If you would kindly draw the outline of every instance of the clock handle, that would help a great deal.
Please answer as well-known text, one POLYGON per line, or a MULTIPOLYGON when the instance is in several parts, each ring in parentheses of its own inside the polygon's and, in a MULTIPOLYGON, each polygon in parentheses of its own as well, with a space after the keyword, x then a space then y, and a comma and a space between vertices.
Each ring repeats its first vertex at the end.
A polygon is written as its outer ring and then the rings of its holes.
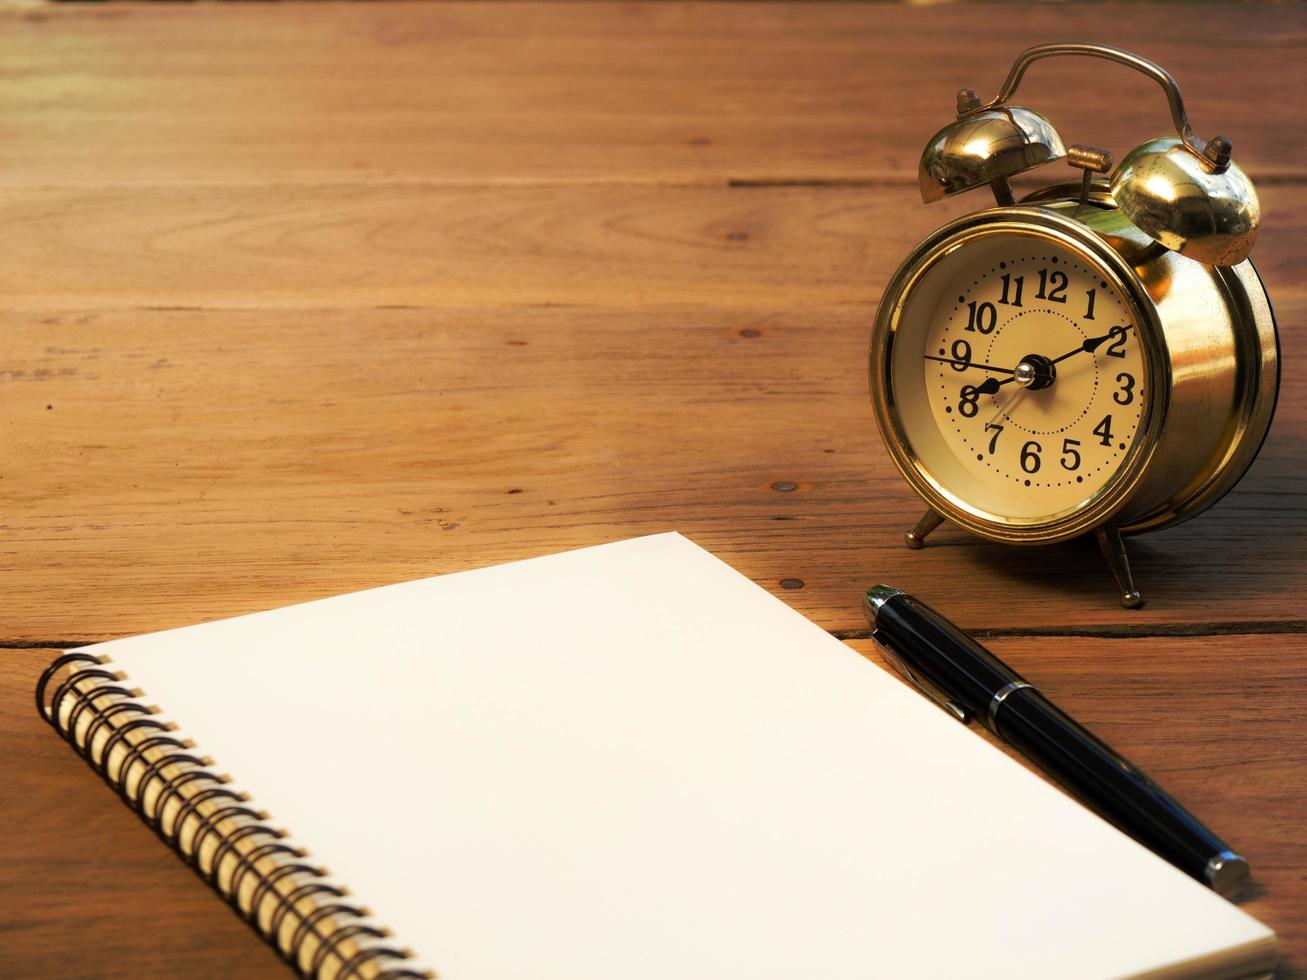
POLYGON ((1195 135, 1187 116, 1178 84, 1172 75, 1158 64, 1133 53, 1109 45, 1086 42, 1060 42, 1033 46, 1022 52, 1015 61, 997 96, 989 102, 972 108, 968 114, 992 109, 1006 103, 1015 94, 1026 71, 1032 63, 1043 58, 1059 56, 1088 56, 1112 61, 1134 69, 1157 82, 1166 94, 1175 128, 1186 148, 1201 160, 1214 164, 1222 153, 1228 160, 1229 144, 1222 136, 1204 143, 1195 135))
POLYGON ((1095 532, 1100 549, 1116 582, 1120 595, 1121 604, 1127 608, 1139 608, 1145 603, 1134 583, 1128 560, 1125 544, 1117 527, 1109 524, 1101 527, 1095 532))

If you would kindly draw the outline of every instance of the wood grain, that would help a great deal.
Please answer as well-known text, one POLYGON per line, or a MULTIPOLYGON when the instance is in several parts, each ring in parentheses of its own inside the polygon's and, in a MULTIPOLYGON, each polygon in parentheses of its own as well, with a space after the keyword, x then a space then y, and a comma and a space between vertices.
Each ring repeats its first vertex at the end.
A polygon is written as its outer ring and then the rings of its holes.
MULTIPOLYGON (((1239 159, 1259 177, 1302 172, 1305 140, 1295 94, 1307 87, 1307 67, 1298 53, 1307 13, 1299 6, 1205 5, 1189 16, 1168 5, 1036 5, 1020 9, 971 4, 938 9, 883 5, 873 13, 840 3, 567 5, 529 2, 490 12, 472 3, 282 5, 51 5, 0 12, 0 57, 6 85, 0 131, 22 137, 0 141, 0 164, 7 188, 17 183, 132 184, 351 180, 521 183, 534 181, 691 182, 739 180, 912 180, 923 142, 951 117, 958 87, 996 92, 1015 54, 1030 44, 1077 37, 1119 44, 1162 62, 1180 81, 1198 133, 1230 135, 1239 159)), ((1048 112, 1068 141, 1105 146, 1118 153, 1169 128, 1165 102, 1155 84, 1120 67, 1085 58, 1038 64, 1021 90, 1022 102, 1048 112)))
MULTIPOLYGON (((891 581, 943 606, 1249 853, 1262 890, 1245 907, 1280 932, 1288 976, 1307 977, 1307 858, 1298 828, 1307 805, 1302 655, 1307 652, 1307 391, 1301 375, 1307 302, 1307 184, 1301 116, 1307 7, 1211 5, 900 6, 831 4, 56 4, 0 3, 0 505, 0 776, 1 974, 26 977, 287 976, 284 967, 95 778, 35 716, 30 690, 51 649, 676 527, 866 653, 856 598, 871 581, 891 581), (987 205, 980 192, 923 208, 914 189, 918 148, 949 116, 955 88, 996 89, 1016 51, 1029 43, 1080 36, 1118 43, 1161 61, 1179 78, 1197 131, 1226 134, 1259 184, 1266 221, 1254 255, 1279 313, 1285 370, 1278 418, 1258 462, 1229 498, 1189 524, 1130 543, 1149 606, 1123 612, 1092 545, 1010 550, 943 528, 920 553, 899 543, 921 506, 893 472, 871 424, 864 375, 868 329, 885 280, 912 244, 949 217, 987 205)), ((1020 99, 1050 114, 1067 140, 1124 149, 1167 128, 1163 99, 1153 84, 1095 60, 1036 66, 1020 99)), ((1058 165, 1038 179, 1074 177, 1058 165)))
MULTIPOLYGON (((944 530, 920 553, 904 549, 900 534, 922 508, 889 464, 870 419, 863 368, 870 308, 861 305, 765 310, 650 306, 499 309, 489 317, 481 310, 140 310, 1 317, 0 332, 15 345, 0 420, 6 433, 0 494, 6 513, 0 565, 10 599, 6 630, 10 642, 47 643, 97 640, 663 529, 687 533, 833 631, 863 630, 856 599, 872 580, 887 580, 930 597, 948 594, 950 612, 968 627, 984 629, 1213 632, 1271 621, 1302 631, 1307 569, 1300 560, 1307 475, 1307 389, 1288 371, 1279 421, 1251 474, 1225 501, 1187 525, 1132 542, 1136 572, 1151 601, 1142 612, 1121 610, 1095 547, 1082 542, 1031 551, 984 544, 956 531, 944 530)), ((1296 300, 1281 311, 1294 323, 1307 305, 1296 300)))
MULTIPOLYGON (((925 235, 951 218, 992 205, 979 191, 923 207, 915 189, 823 187, 684 188, 578 186, 512 189, 353 185, 272 186, 253 187, 68 189, 14 188, 0 198, 0 221, 8 232, 0 245, 0 289, 8 309, 24 312, 140 308, 321 308, 420 306, 495 309, 539 305, 638 307, 670 304, 767 310, 800 306, 860 304, 869 324, 881 291, 902 258, 925 235)), ((1262 189, 1266 221, 1253 256, 1277 305, 1307 293, 1307 263, 1296 245, 1307 233, 1307 187, 1294 184, 1262 189)))

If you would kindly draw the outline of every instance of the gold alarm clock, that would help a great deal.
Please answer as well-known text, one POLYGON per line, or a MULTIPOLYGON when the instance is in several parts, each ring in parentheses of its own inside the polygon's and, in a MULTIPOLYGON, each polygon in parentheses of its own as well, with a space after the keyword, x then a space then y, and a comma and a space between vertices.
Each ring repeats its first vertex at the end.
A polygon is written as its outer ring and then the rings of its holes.
POLYGON ((1163 68, 1131 53, 1099 44, 1063 43, 1031 47, 1017 58, 997 97, 983 104, 969 88, 958 93, 957 119, 934 135, 923 153, 918 177, 924 202, 987 186, 999 205, 952 221, 921 241, 891 278, 880 305, 871 341, 870 380, 877 423, 895 464, 929 509, 905 538, 913 548, 945 520, 987 539, 1016 544, 1050 543, 1094 532, 1127 608, 1143 604, 1131 576, 1122 537, 1174 525, 1214 504, 1241 478, 1260 448, 1273 414, 1278 386, 1277 335, 1266 291, 1248 256, 1257 233, 1261 211, 1252 183, 1230 157, 1229 139, 1198 140, 1189 124, 1178 87, 1163 68), (1113 171, 1110 153, 1084 145, 1067 148, 1047 118, 1009 102, 1031 62, 1061 55, 1087 55, 1128 65, 1158 82, 1167 95, 1176 134, 1152 140, 1132 150, 1113 171), (1063 158, 1083 175, 1014 200, 1009 177, 1063 158))

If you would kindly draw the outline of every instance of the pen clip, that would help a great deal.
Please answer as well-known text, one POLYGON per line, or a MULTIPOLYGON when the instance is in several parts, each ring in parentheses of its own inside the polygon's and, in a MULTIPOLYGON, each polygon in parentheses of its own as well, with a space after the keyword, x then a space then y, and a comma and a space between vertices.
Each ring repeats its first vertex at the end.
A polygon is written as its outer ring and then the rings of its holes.
POLYGON ((884 656, 909 684, 942 708, 950 715, 964 724, 971 722, 972 716, 966 707, 951 699, 941 690, 929 682, 917 677, 900 658, 899 654, 887 643, 881 640, 873 629, 872 635, 876 640, 884 656))

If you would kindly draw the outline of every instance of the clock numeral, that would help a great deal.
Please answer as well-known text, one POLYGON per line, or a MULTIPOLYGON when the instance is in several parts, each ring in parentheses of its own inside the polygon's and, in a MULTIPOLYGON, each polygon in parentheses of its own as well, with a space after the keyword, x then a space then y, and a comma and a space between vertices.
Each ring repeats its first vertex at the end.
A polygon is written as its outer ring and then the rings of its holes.
POLYGON ((978 387, 971 385, 965 385, 960 389, 958 410, 965 418, 974 418, 978 412, 978 400, 980 393, 978 387))
POLYGON ((1087 292, 1087 309, 1083 319, 1090 320, 1095 319, 1094 314, 1096 295, 1096 289, 1090 288, 1087 292))
POLYGON ((1081 456, 1076 447, 1080 445, 1080 441, 1074 439, 1066 438, 1063 445, 1062 456, 1060 462, 1063 468, 1069 471, 1076 471, 1080 466, 1082 461, 1081 456))
POLYGON ((1042 449, 1039 443, 1033 440, 1025 443, 1021 451, 1020 462, 1023 471, 1029 474, 1037 473, 1041 465, 1041 460, 1038 454, 1042 449))
POLYGON ((993 435, 990 440, 989 447, 989 455, 995 454, 997 441, 1004 428, 1002 424, 987 423, 985 427, 985 431, 993 430, 993 435))
POLYGON ((1124 406, 1131 404, 1134 400, 1134 387, 1136 383, 1135 379, 1131 374, 1123 372, 1116 375, 1116 381, 1121 387, 1119 391, 1113 393, 1113 399, 1116 403, 1124 406))
POLYGON ((1105 352, 1107 356, 1121 358, 1125 358, 1125 346, 1128 331, 1125 326, 1118 325, 1113 327, 1109 331, 1109 337, 1113 338, 1105 352))
POLYGON ((978 303, 974 301, 968 304, 969 314, 969 322, 965 329, 974 332, 979 332, 986 335, 992 333, 996 326, 997 316, 996 307, 990 302, 978 303))
POLYGON ((1022 307, 1022 296, 1024 277, 1020 275, 1013 280, 1009 274, 1004 274, 1001 278, 1003 284, 1002 295, 999 302, 1004 304, 1022 307), (1013 293, 1014 298, 1009 301, 1010 286, 1015 286, 1013 293))
POLYGON ((1067 299, 1065 293, 1068 283, 1068 278, 1066 274, 1058 270, 1050 272, 1047 268, 1039 270, 1040 284, 1036 296, 1040 299, 1046 299, 1050 302, 1065 303, 1067 299))
POLYGON ((1093 430, 1093 434, 1099 436, 1101 445, 1110 447, 1114 438, 1111 428, 1112 418, 1111 414, 1107 414, 1093 430))
POLYGON ((957 339, 952 346, 952 360, 949 365, 956 371, 964 371, 970 366, 972 353, 971 345, 965 339, 957 339))

